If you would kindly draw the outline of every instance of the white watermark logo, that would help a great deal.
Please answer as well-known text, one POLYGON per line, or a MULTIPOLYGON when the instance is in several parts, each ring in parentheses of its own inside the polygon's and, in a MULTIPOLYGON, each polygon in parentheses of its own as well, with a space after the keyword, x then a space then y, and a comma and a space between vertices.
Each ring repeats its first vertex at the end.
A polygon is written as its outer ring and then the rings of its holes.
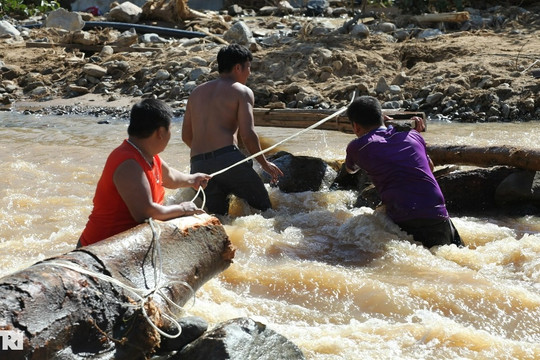
POLYGON ((5 330, 0 330, 0 334, 1 350, 23 350, 23 332, 19 331, 5 330))

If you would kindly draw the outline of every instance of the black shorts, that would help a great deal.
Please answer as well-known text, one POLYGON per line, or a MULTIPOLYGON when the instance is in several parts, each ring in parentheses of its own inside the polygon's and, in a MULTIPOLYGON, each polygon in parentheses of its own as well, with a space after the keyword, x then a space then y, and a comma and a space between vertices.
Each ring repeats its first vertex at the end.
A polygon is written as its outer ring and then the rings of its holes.
POLYGON ((413 236, 414 240, 420 242, 425 246, 429 248, 438 245, 447 245, 454 244, 460 247, 464 245, 458 232, 455 228, 450 218, 445 219, 416 219, 397 223, 398 226, 409 234, 413 236))
MULTIPOLYGON (((261 178, 253 168, 253 162, 250 160, 236 166, 221 174, 212 177, 204 191, 206 196, 206 208, 208 213, 215 214, 224 215, 228 213, 229 205, 229 196, 234 195, 245 200, 251 206, 259 210, 264 211, 271 208, 271 204, 268 193, 261 178)), ((245 155, 234 146, 228 146, 211 153, 195 156, 191 161, 191 173, 203 172, 209 174, 216 172, 245 159, 245 155)))

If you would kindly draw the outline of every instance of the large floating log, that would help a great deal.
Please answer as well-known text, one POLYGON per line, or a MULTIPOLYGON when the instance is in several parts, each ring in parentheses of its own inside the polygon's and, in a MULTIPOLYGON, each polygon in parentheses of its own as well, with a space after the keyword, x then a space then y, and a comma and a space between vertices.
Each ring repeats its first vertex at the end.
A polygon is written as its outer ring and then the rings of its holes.
MULTIPOLYGON (((311 109, 276 109, 254 108, 254 122, 256 126, 261 126, 291 128, 306 128, 316 123, 326 117, 336 112, 337 110, 311 109)), ((414 120, 410 120, 416 116, 420 117, 425 120, 425 113, 421 112, 414 112, 391 110, 384 109, 383 113, 393 118, 392 123, 401 126, 414 127, 414 120)), ((346 133, 352 133, 352 127, 347 115, 341 114, 317 127, 317 129, 338 131, 346 133)))
MULTIPOLYGON (((23 342, 22 350, 2 351, 2 359, 47 359, 52 358, 81 359, 99 355, 99 359, 139 359, 147 357, 157 349, 163 337, 143 315, 140 300, 127 286, 147 291, 157 289, 156 279, 163 285, 162 292, 172 301, 181 306, 193 296, 190 288, 196 290, 211 278, 228 267, 234 256, 234 250, 219 220, 205 214, 162 222, 156 221, 151 224, 143 224, 103 241, 33 265, 26 269, 0 279, 0 330, 22 334, 23 342), (121 284, 101 278, 99 274, 108 275, 121 284)), ((174 328, 164 315, 171 314, 176 319, 179 315, 179 309, 169 303, 155 292, 148 298, 145 294, 147 315, 161 331, 174 328)))
POLYGON ((532 149, 526 149, 509 146, 501 146, 481 147, 458 145, 460 146, 440 146, 428 145, 428 153, 435 165, 451 164, 462 165, 470 165, 482 167, 489 167, 497 165, 505 165, 523 169, 540 171, 540 151, 532 149))

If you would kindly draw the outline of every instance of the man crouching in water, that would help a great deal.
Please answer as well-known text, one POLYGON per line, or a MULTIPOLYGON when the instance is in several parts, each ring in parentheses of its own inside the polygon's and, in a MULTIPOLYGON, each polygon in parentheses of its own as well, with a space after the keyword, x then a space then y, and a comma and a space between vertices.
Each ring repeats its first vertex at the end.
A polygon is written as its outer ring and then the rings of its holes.
POLYGON ((433 163, 427 154, 425 141, 416 130, 399 132, 394 128, 385 126, 379 100, 370 96, 362 96, 355 99, 347 109, 347 114, 357 138, 349 143, 346 152, 346 168, 349 173, 356 173, 361 167, 369 175, 385 206, 387 215, 403 230, 413 236, 414 240, 420 242, 427 247, 450 244, 464 245, 448 214, 442 192, 433 174, 433 163))
POLYGON ((93 201, 93 208, 85 228, 76 247, 92 244, 134 227, 149 218, 163 221, 178 217, 204 213, 191 201, 168 205, 164 205, 165 188, 174 189, 183 187, 204 188, 210 179, 209 175, 201 173, 193 174, 186 174, 169 166, 159 155, 167 146, 171 137, 172 109, 161 100, 145 99, 132 107, 128 129, 128 137, 108 157, 97 185, 93 201))
MULTIPOLYGON (((191 149, 191 173, 202 172, 212 174, 246 158, 238 148, 238 135, 240 136, 245 147, 250 154, 261 152, 261 146, 254 128, 254 117, 253 113, 254 99, 253 91, 245 85, 251 72, 250 68, 253 57, 249 50, 237 44, 233 44, 220 49, 217 56, 219 78, 200 85, 194 89, 188 100, 182 128, 182 139, 191 149)), ((252 166, 252 160, 241 164, 223 173, 212 177, 205 191, 206 197, 206 206, 209 213, 224 215, 228 213, 229 205, 229 196, 232 194, 247 201, 250 206, 262 211, 272 208, 269 196, 263 182, 252 166)), ((266 160, 265 155, 260 155, 255 158, 275 183, 283 173, 275 164, 266 160)))

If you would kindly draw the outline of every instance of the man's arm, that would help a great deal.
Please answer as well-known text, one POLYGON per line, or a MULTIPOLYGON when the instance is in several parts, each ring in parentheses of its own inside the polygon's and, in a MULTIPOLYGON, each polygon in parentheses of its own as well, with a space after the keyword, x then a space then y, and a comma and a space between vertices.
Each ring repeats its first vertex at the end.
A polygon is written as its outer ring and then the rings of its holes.
MULTIPOLYGON (((258 135, 255 131, 253 110, 254 100, 253 92, 247 87, 242 85, 243 88, 239 91, 238 118, 239 134, 244 145, 250 154, 254 154, 262 151, 258 135)), ((266 160, 265 156, 262 154, 255 158, 259 163, 265 172, 266 171, 272 178, 273 182, 277 181, 279 177, 283 175, 282 171, 274 164, 266 160)))
POLYGON ((150 186, 142 168, 135 160, 131 159, 125 161, 119 165, 114 174, 113 180, 119 193, 129 210, 134 220, 140 223, 149 218, 153 218, 159 220, 167 220, 182 216, 204 213, 205 212, 199 209, 191 202, 186 202, 179 204, 165 206, 155 203, 152 199, 150 186))
POLYGON ((203 173, 187 174, 168 166, 166 162, 162 160, 162 166, 163 186, 170 189, 175 189, 183 187, 191 187, 195 189, 201 187, 205 188, 211 178, 211 176, 203 173))
POLYGON ((191 111, 191 105, 189 99, 188 100, 182 125, 182 139, 185 144, 189 147, 191 148, 191 146, 193 138, 192 126, 191 111))

